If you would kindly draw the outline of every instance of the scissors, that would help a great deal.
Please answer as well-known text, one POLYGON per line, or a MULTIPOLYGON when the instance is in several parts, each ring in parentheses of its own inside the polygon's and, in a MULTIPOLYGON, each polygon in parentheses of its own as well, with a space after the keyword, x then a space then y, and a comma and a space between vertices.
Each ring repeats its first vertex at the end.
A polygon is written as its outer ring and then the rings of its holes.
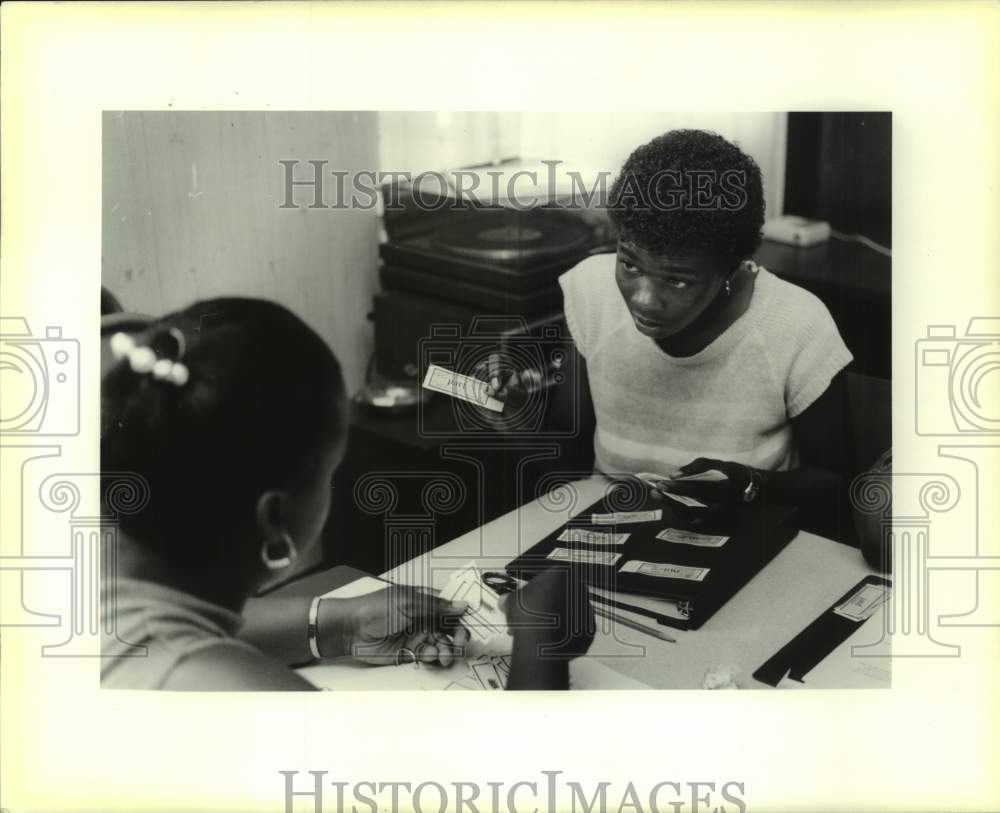
POLYGON ((507 573, 494 571, 486 571, 481 574, 481 581, 498 594, 501 595, 515 591, 520 588, 521 584, 517 579, 507 573))

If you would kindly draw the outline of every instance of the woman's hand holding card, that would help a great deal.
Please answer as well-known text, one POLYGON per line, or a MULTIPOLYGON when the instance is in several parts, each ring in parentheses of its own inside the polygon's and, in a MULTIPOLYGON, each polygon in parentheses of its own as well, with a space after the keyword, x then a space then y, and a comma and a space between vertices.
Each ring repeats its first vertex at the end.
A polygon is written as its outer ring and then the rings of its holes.
POLYGON ((670 477, 659 482, 656 489, 663 493, 696 499, 710 507, 721 507, 737 505, 744 501, 744 496, 751 483, 752 473, 750 468, 740 463, 706 458, 697 458, 679 469, 670 477))

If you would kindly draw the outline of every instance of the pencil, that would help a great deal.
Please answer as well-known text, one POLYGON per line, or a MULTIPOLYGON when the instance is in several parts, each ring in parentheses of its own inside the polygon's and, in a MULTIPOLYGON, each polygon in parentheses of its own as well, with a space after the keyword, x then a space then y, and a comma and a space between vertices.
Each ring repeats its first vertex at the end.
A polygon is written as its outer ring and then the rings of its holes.
POLYGON ((624 617, 611 611, 596 607, 593 607, 595 614, 599 615, 638 631, 643 632, 668 642, 676 643, 676 639, 661 630, 648 626, 624 617))

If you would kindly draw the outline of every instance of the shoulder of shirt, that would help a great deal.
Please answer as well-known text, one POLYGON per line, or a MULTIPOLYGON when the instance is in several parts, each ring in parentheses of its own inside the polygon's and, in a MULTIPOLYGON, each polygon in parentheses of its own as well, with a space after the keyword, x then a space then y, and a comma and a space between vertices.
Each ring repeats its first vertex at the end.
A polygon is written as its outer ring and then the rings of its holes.
POLYGON ((617 303, 617 285, 615 281, 616 254, 600 254, 585 258, 560 276, 558 280, 568 307, 572 307, 584 321, 588 322, 600 314, 606 316, 608 307, 617 303))
POLYGON ((825 304, 813 293, 797 285, 779 277, 772 272, 767 272, 769 276, 770 294, 766 309, 761 314, 761 324, 779 330, 784 334, 804 332, 808 333, 824 326, 834 325, 834 321, 825 304))
POLYGON ((597 352, 605 340, 618 327, 626 313, 615 279, 616 254, 601 254, 586 258, 560 277, 559 282, 563 292, 564 308, 568 324, 579 349, 585 356, 597 352))
POLYGON ((564 290, 568 288, 590 283, 597 279, 613 274, 614 267, 616 260, 616 253, 592 255, 582 260, 559 277, 559 281, 564 290))

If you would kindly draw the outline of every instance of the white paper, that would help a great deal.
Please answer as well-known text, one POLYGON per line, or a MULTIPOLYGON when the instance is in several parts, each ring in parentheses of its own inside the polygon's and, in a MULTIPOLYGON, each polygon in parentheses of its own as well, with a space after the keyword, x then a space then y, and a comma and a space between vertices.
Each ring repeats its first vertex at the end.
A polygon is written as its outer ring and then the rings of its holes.
POLYGON ((471 561, 460 570, 454 573, 440 593, 442 599, 452 602, 460 601, 468 604, 468 609, 462 618, 462 623, 469 631, 473 642, 482 645, 469 650, 478 654, 484 652, 499 654, 509 653, 512 643, 507 627, 506 617, 500 606, 500 595, 483 582, 478 568, 471 561))
POLYGON ((886 585, 868 583, 863 585, 847 599, 834 609, 834 613, 851 620, 860 622, 869 618, 881 604, 887 600, 892 589, 886 585))
MULTIPOLYGON (((495 691, 488 678, 499 676, 505 689, 510 666, 510 657, 495 657, 460 661, 447 668, 426 665, 406 664, 395 666, 372 666, 350 662, 334 662, 311 666, 297 670, 299 674, 320 689, 345 691, 354 690, 378 691, 385 690, 403 691, 410 690, 445 691, 495 691), (487 687, 483 686, 480 678, 487 678, 487 687)), ((608 690, 649 689, 647 685, 617 672, 593 659, 582 657, 570 661, 570 689, 575 690, 608 690)))
POLYGON ((629 537, 629 533, 614 533, 578 528, 565 528, 557 538, 557 541, 598 545, 623 545, 629 537))
MULTIPOLYGON (((634 476, 651 487, 660 495, 689 507, 706 508, 706 504, 690 496, 671 493, 668 489, 671 483, 689 481, 709 481, 719 479, 710 472, 722 473, 715 470, 711 470, 697 475, 691 475, 687 477, 671 478, 654 473, 646 472, 639 472, 634 476)), ((726 479, 724 474, 721 479, 726 479)))
POLYGON ((667 528, 657 534, 656 538, 663 541, 702 547, 717 548, 722 546, 729 540, 728 536, 700 534, 679 529, 667 528))
POLYGON ((560 548, 555 548, 549 554, 547 558, 557 561, 563 561, 582 564, 613 565, 621 558, 622 554, 609 551, 589 551, 560 548))
POLYGON ((656 510, 628 512, 596 513, 591 515, 591 524, 606 524, 611 525, 637 523, 653 522, 662 520, 662 509, 654 509, 656 510))
POLYGON ((624 573, 632 573, 660 578, 668 578, 698 581, 703 581, 711 569, 699 567, 679 565, 667 563, 655 563, 632 560, 625 563, 619 572, 624 573))
POLYGON ((661 489, 657 492, 662 496, 670 499, 689 507, 706 508, 706 504, 692 497, 685 495, 675 494, 661 489))
POLYGON ((671 478, 672 482, 720 482, 728 479, 727 475, 716 469, 711 469, 694 474, 671 478))
POLYGON ((442 393, 498 413, 503 411, 504 403, 490 395, 490 388, 488 383, 432 364, 427 369, 423 383, 423 388, 436 392, 442 393))

